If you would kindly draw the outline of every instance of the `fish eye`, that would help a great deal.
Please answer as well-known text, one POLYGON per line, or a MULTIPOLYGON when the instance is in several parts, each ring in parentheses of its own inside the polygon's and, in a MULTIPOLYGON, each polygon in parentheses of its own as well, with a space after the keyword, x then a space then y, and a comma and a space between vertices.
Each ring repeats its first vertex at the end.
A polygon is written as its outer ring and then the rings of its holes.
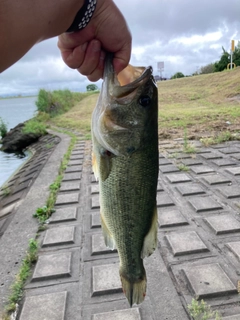
POLYGON ((147 95, 144 95, 140 97, 139 100, 140 105, 144 106, 142 107, 147 107, 149 106, 151 102, 151 98, 147 95))

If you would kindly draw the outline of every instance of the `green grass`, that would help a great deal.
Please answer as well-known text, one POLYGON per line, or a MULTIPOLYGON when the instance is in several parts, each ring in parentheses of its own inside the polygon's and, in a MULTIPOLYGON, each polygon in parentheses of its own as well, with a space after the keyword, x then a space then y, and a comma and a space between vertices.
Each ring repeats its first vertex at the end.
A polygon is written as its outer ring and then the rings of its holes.
POLYGON ((6 313, 3 317, 3 319, 7 319, 9 318, 9 314, 15 311, 16 307, 16 305, 19 301, 22 298, 24 285, 31 272, 32 265, 36 262, 37 258, 38 246, 38 242, 34 239, 30 239, 26 256, 22 261, 22 263, 19 271, 17 275, 16 276, 15 280, 10 289, 11 293, 8 299, 8 303, 5 308, 6 313))
POLYGON ((221 320, 222 318, 218 312, 216 311, 212 311, 211 307, 209 305, 208 306, 204 300, 201 300, 200 302, 194 299, 192 299, 192 301, 190 305, 188 305, 188 310, 190 314, 193 318, 195 320, 221 320))
POLYGON ((45 124, 41 122, 34 118, 26 122, 22 130, 25 134, 31 133, 39 135, 45 135, 47 133, 46 126, 45 124))
POLYGON ((6 136, 7 132, 8 131, 6 122, 0 117, 0 136, 3 138, 6 136))

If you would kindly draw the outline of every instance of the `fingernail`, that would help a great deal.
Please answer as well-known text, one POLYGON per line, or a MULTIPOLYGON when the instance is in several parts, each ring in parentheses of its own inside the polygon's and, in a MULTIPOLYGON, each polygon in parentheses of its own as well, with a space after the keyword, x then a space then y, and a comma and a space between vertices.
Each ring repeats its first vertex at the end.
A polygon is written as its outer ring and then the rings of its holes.
POLYGON ((88 44, 87 42, 82 45, 81 44, 81 49, 84 53, 85 52, 88 44))

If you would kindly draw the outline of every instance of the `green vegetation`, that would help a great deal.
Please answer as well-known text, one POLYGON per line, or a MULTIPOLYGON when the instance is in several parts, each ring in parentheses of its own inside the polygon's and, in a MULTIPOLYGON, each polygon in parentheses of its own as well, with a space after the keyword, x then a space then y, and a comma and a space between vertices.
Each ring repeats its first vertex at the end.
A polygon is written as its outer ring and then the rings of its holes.
POLYGON ((7 128, 7 125, 1 117, 0 118, 0 134, 3 139, 6 135, 8 130, 7 128))
POLYGON ((50 115, 50 117, 54 117, 58 115, 63 114, 71 109, 76 103, 80 101, 85 97, 92 93, 93 92, 83 93, 72 92, 69 90, 63 90, 47 91, 43 89, 40 89, 36 103, 37 108, 39 112, 44 113, 46 113, 50 115))
POLYGON ((8 315, 12 312, 14 312, 16 308, 16 304, 18 303, 21 298, 23 294, 23 289, 25 282, 29 276, 31 272, 31 268, 34 263, 35 263, 37 259, 38 245, 37 241, 33 239, 30 239, 27 253, 26 257, 22 260, 22 263, 19 271, 16 277, 15 281, 11 287, 11 293, 8 300, 8 303, 5 309, 7 313, 4 317, 4 319, 8 319, 8 315))
POLYGON ((189 171, 189 167, 183 164, 179 164, 178 167, 178 169, 182 171, 187 171, 185 172, 189 171))
POLYGON ((227 131, 226 132, 222 132, 213 137, 205 138, 200 139, 201 143, 206 147, 210 145, 219 144, 228 141, 235 140, 239 140, 240 138, 240 136, 236 136, 236 134, 232 134, 231 132, 227 131))
POLYGON ((46 125, 43 123, 37 120, 37 118, 34 118, 26 122, 24 126, 22 131, 26 134, 31 133, 39 135, 44 135, 48 132, 46 130, 46 125))
POLYGON ((61 185, 62 177, 63 179, 63 174, 67 166, 67 164, 70 158, 72 150, 76 142, 77 138, 74 134, 64 131, 60 131, 68 134, 72 137, 71 140, 70 144, 66 153, 64 156, 59 169, 58 174, 58 175, 54 181, 49 187, 50 192, 46 203, 43 207, 37 208, 36 212, 32 215, 36 218, 37 218, 40 224, 39 231, 41 231, 43 225, 50 217, 55 210, 54 207, 55 204, 58 191, 61 185))
POLYGON ((1 192, 4 197, 9 195, 11 192, 10 188, 6 186, 1 188, 1 192))
POLYGON ((172 79, 180 78, 184 77, 184 74, 182 72, 178 72, 174 74, 171 78, 172 79))
POLYGON ((192 299, 192 301, 190 305, 188 305, 188 310, 190 314, 193 318, 195 320, 220 320, 222 319, 218 312, 216 311, 212 311, 211 307, 207 305, 205 301, 203 300, 200 301, 200 302, 194 299, 192 299))
POLYGON ((89 84, 89 86, 88 84, 86 88, 87 90, 88 91, 97 91, 98 89, 97 85, 93 84, 89 84))

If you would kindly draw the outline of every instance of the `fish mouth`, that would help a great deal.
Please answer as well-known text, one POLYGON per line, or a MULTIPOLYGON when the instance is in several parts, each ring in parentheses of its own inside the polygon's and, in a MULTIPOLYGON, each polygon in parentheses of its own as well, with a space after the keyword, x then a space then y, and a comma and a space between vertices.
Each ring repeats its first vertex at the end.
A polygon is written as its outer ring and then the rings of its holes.
POLYGON ((113 54, 107 54, 105 63, 104 76, 104 80, 105 88, 109 96, 114 99, 121 104, 126 104, 130 102, 134 97, 137 94, 138 88, 143 86, 149 80, 152 75, 153 70, 151 66, 147 67, 134 67, 129 65, 117 75, 113 67, 113 54))

